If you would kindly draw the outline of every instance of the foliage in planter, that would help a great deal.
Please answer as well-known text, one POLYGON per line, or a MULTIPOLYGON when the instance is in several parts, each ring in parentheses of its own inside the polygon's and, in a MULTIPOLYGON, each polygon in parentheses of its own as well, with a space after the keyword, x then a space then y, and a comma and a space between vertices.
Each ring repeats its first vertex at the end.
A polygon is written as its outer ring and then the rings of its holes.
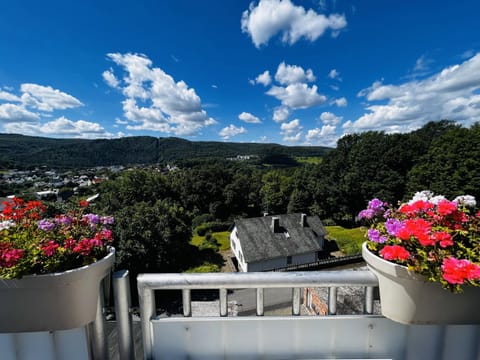
POLYGON ((113 217, 94 214, 88 211, 88 202, 81 201, 79 206, 49 218, 45 217, 47 207, 40 201, 25 201, 19 198, 14 198, 3 203, 4 207, 0 215, 0 277, 5 279, 20 278, 26 275, 60 272, 91 264, 102 258, 108 254, 108 247, 112 240, 112 232, 109 228, 114 222, 113 217))
POLYGON ((407 266, 409 270, 424 276, 429 281, 438 282, 446 289, 456 292, 461 292, 463 285, 480 286, 480 211, 475 211, 476 203, 475 198, 467 195, 458 197, 451 202, 441 195, 436 196, 430 191, 417 192, 410 202, 400 205, 398 209, 378 199, 374 199, 369 202, 368 208, 360 212, 359 218, 372 221, 372 225, 367 234, 368 239, 367 246, 369 250, 388 261, 407 266))

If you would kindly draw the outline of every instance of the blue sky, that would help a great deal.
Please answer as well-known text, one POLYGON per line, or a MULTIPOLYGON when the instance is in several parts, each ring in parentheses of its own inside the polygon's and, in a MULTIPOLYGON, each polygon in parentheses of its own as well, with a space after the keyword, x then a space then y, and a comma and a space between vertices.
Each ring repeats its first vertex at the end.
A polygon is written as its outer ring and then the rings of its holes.
POLYGON ((247 142, 274 142, 289 145, 320 145, 333 146, 343 134, 373 130, 391 133, 411 131, 432 120, 450 119, 467 126, 480 119, 480 1, 295 0, 225 1, 216 0, 110 1, 51 1, 23 0, 4 3, 0 16, 0 132, 55 137, 112 138, 125 136, 148 135, 160 137, 177 136, 192 140, 209 140, 247 142))

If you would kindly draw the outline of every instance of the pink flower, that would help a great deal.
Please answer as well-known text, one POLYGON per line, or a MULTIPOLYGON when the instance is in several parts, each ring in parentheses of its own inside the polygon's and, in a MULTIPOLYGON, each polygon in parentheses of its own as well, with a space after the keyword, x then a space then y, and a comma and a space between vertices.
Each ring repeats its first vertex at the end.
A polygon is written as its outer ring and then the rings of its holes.
POLYGON ((451 202, 447 200, 443 200, 439 202, 437 206, 437 213, 443 216, 449 215, 456 211, 457 209, 457 205, 455 202, 451 202))
POLYGON ((438 242, 442 248, 447 248, 445 247, 450 246, 454 245, 452 236, 448 233, 443 231, 439 231, 432 234, 431 238, 434 242, 438 242))
POLYGON ((469 261, 465 259, 458 259, 452 257, 448 258, 445 258, 442 265, 443 278, 450 284, 464 284, 464 280, 480 280, 480 266, 469 261))
POLYGON ((43 244, 42 243, 41 248, 45 255, 49 257, 53 255, 56 251, 59 246, 60 245, 54 242, 56 241, 51 240, 46 243, 47 244, 43 244))

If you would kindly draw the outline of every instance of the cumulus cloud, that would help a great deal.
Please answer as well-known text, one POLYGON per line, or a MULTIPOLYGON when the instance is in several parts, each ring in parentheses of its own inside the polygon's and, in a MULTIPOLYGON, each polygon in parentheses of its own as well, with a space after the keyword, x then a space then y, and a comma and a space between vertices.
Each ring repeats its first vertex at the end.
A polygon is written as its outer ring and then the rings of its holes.
POLYGON ((312 85, 311 87, 304 83, 295 83, 289 85, 286 87, 273 86, 265 93, 276 98, 282 102, 282 105, 287 106, 293 109, 301 109, 323 104, 326 100, 326 96, 318 94, 318 89, 316 85, 312 85))
POLYGON ((346 98, 344 97, 340 97, 342 98, 335 99, 333 102, 336 106, 341 107, 346 107, 348 104, 348 102, 346 98))
POLYGON ((267 86, 271 84, 272 80, 270 73, 267 69, 266 71, 256 77, 255 80, 251 81, 252 84, 262 84, 263 86, 267 86))
POLYGON ((133 130, 149 130, 180 135, 192 135, 198 133, 202 128, 217 123, 214 119, 210 118, 202 107, 200 98, 193 88, 189 88, 187 84, 183 81, 176 82, 171 76, 158 67, 153 67, 152 61, 144 55, 129 53, 125 54, 115 53, 109 53, 108 57, 125 72, 121 78, 117 77, 111 71, 107 71, 118 80, 117 88, 121 90, 126 99, 122 103, 125 118, 132 122, 126 129, 133 130))
POLYGON ((14 102, 21 102, 21 99, 17 96, 8 92, 0 90, 0 100, 14 102))
POLYGON ((6 103, 8 104, 0 104, 0 122, 8 123, 21 122, 34 122, 40 119, 39 115, 28 110, 21 106, 14 104, 6 103))
POLYGON ((260 119, 252 114, 247 112, 242 112, 238 117, 240 120, 246 122, 246 123, 259 124, 261 123, 260 119))
POLYGON ((289 0, 260 0, 256 6, 253 1, 250 5, 249 9, 242 14, 241 23, 242 32, 249 34, 254 44, 257 48, 268 43, 270 39, 280 33, 282 42, 292 45, 302 38, 304 38, 312 42, 316 40, 325 33, 328 29, 332 29, 332 35, 337 36, 339 31, 347 26, 347 22, 344 15, 334 14, 327 16, 316 13, 313 9, 306 10, 304 7, 295 5, 289 0))
POLYGON ((293 65, 288 65, 283 62, 279 64, 277 71, 275 75, 275 80, 283 85, 289 85, 295 83, 311 82, 315 81, 315 77, 311 68, 305 71, 301 66, 293 65))
POLYGON ((231 139, 230 138, 243 133, 245 133, 248 131, 243 127, 236 127, 235 125, 231 124, 230 125, 220 130, 219 135, 225 140, 231 139))
POLYGON ((323 124, 328 125, 334 126, 334 127, 340 123, 342 121, 343 117, 337 116, 334 114, 330 112, 323 112, 320 116, 320 120, 321 120, 323 124))
POLYGON ((325 146, 335 146, 339 136, 336 135, 336 126, 327 124, 322 126, 322 128, 317 128, 308 130, 307 135, 305 137, 307 143, 325 146))
POLYGON ((302 133, 301 131, 303 128, 300 123, 300 119, 293 119, 295 120, 281 124, 281 135, 283 135, 283 140, 289 142, 299 142, 301 139, 302 133))
POLYGON ((366 113, 356 120, 345 123, 343 127, 346 132, 354 132, 372 130, 383 130, 387 132, 406 132, 414 130, 432 120, 449 119, 465 125, 469 125, 480 120, 480 96, 478 92, 480 88, 480 53, 462 63, 447 67, 438 73, 423 80, 410 81, 399 85, 385 85, 381 82, 375 82, 370 87, 359 92, 358 96, 364 96, 369 102, 380 101, 387 103, 380 105, 368 105, 366 113))
POLYGON ((76 98, 66 93, 48 86, 37 85, 37 84, 26 83, 21 85, 22 96, 21 97, 21 101, 23 105, 37 110, 51 112, 55 110, 61 110, 83 106, 83 104, 76 98))
POLYGON ((115 76, 111 67, 110 69, 103 72, 102 75, 103 78, 107 85, 108 85, 113 88, 117 88, 119 86, 120 82, 115 76))
POLYGON ((340 75, 340 73, 335 69, 331 69, 328 75, 328 77, 331 79, 336 79, 341 80, 340 75))
POLYGON ((43 124, 37 123, 30 123, 24 122, 10 123, 5 125, 5 131, 12 133, 20 133, 30 135, 59 136, 62 137, 89 138, 110 137, 114 137, 114 135, 107 132, 100 124, 82 120, 74 121, 68 119, 64 117, 60 117, 60 118, 43 124))
POLYGON ((288 107, 284 106, 280 106, 274 109, 273 120, 276 122, 283 122, 287 120, 290 114, 290 111, 288 107))

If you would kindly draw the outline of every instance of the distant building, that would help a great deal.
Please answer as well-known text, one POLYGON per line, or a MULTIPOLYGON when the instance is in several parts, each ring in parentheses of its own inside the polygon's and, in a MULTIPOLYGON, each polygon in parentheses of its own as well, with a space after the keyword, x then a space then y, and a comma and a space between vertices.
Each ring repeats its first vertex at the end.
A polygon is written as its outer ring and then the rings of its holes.
POLYGON ((313 263, 323 256, 326 231, 318 216, 308 216, 304 214, 291 214, 242 219, 235 221, 235 226, 230 235, 231 248, 238 262, 239 270, 245 272, 266 271, 284 268, 289 266, 313 263))

